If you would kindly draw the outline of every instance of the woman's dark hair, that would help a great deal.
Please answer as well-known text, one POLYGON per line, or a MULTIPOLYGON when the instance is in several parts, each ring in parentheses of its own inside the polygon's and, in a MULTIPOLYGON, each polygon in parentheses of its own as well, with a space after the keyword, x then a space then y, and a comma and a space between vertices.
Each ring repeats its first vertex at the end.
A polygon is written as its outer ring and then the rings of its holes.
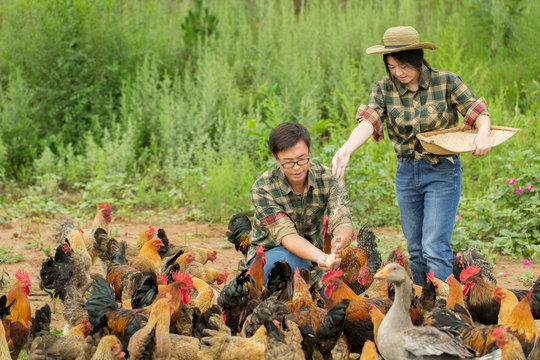
POLYGON ((268 143, 271 153, 275 155, 281 151, 294 147, 301 139, 306 144, 309 151, 311 141, 309 132, 305 126, 297 123, 285 122, 274 128, 270 134, 268 143))
POLYGON ((384 54, 383 59, 385 65, 386 71, 389 77, 392 78, 392 76, 388 68, 387 61, 388 56, 392 56, 398 63, 404 63, 408 65, 413 67, 421 73, 422 68, 422 64, 423 64, 429 67, 429 63, 424 59, 423 54, 423 49, 415 49, 413 50, 408 50, 400 51, 388 54, 384 54))

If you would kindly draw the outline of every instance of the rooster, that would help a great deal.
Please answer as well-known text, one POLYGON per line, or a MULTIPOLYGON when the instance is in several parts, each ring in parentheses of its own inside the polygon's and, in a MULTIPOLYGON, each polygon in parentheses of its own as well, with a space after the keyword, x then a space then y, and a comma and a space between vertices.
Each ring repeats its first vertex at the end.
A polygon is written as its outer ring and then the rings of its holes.
POLYGON ((171 342, 169 334, 170 320, 172 314, 174 310, 174 302, 169 292, 166 297, 155 302, 146 325, 131 336, 127 349, 130 355, 130 359, 139 359, 143 360, 148 359, 160 360, 170 358, 171 342))
POLYGON ((83 230, 79 228, 76 234, 69 239, 65 239, 73 251, 69 251, 67 254, 73 267, 73 276, 71 277, 70 284, 76 286, 79 290, 88 283, 90 268, 92 264, 92 259, 87 249, 83 230))
POLYGON ((358 247, 349 246, 341 252, 341 264, 340 268, 343 272, 342 280, 357 294, 361 294, 370 286, 373 281, 373 276, 381 265, 381 257, 377 247, 376 238, 373 232, 363 227, 356 236, 358 247))
POLYGON ((327 273, 323 276, 322 281, 325 286, 324 293, 325 297, 328 298, 328 307, 332 308, 345 299, 351 300, 347 310, 347 315, 345 321, 344 332, 351 347, 352 352, 361 353, 365 340, 374 340, 373 335, 373 325, 369 313, 369 308, 371 304, 375 305, 385 313, 390 307, 392 302, 388 299, 374 298, 366 298, 356 294, 339 278, 343 273, 339 270, 335 270, 327 273))
POLYGON ((123 301, 131 298, 133 293, 139 286, 143 279, 143 273, 132 267, 127 265, 125 256, 126 242, 122 241, 117 251, 107 269, 107 279, 114 288, 116 300, 123 301))
POLYGON ((332 307, 328 310, 313 306, 304 307, 291 314, 288 318, 297 324, 303 337, 302 346, 306 359, 311 360, 313 357, 313 352, 316 350, 320 352, 324 359, 332 358, 331 352, 343 333, 347 311, 350 301, 349 299, 343 299, 340 303, 332 307))
POLYGON ((173 282, 167 285, 160 287, 158 294, 154 301, 154 304, 161 299, 167 297, 167 293, 172 297, 172 301, 174 301, 174 307, 173 312, 171 315, 171 326, 175 324, 180 314, 182 307, 188 303, 191 297, 190 291, 193 287, 193 282, 189 274, 181 272, 176 272, 178 273, 173 274, 173 282))
POLYGON ((68 286, 73 275, 73 266, 68 255, 71 250, 68 243, 65 242, 58 246, 55 251, 54 258, 50 255, 42 264, 40 272, 40 277, 39 288, 47 292, 51 297, 56 297, 64 301, 66 294, 65 288, 68 286))
MULTIPOLYGON (((294 278, 292 270, 289 264, 284 259, 280 262, 275 262, 272 269, 269 271, 266 288, 261 295, 261 300, 265 300, 276 292, 278 300, 283 301, 289 300, 293 295, 293 290, 294 278)), ((295 269, 295 274, 296 272, 298 269, 295 269)))
POLYGON ((28 275, 23 269, 16 272, 15 277, 17 280, 11 287, 8 293, 6 303, 10 309, 9 314, 3 320, 6 336, 12 359, 17 359, 20 352, 26 344, 29 336, 31 323, 31 309, 28 297, 30 290, 30 280, 28 275))
POLYGON ((251 222, 247 216, 243 214, 236 214, 230 219, 228 226, 229 231, 226 234, 228 241, 235 245, 236 251, 240 251, 246 257, 251 245, 249 238, 249 234, 251 231, 251 222))
POLYGON ((461 274, 460 280, 463 284, 464 282, 463 291, 468 308, 473 320, 487 325, 492 324, 496 324, 498 320, 498 315, 500 307, 499 303, 495 300, 494 293, 495 289, 494 285, 480 276, 478 268, 474 266, 466 268, 461 274))
POLYGON ((300 275, 300 271, 296 267, 294 275, 293 295, 291 300, 289 303, 289 310, 293 313, 297 311, 301 308, 308 306, 314 306, 315 304, 306 282, 302 276, 300 275))
POLYGON ((31 359, 33 354, 40 354, 50 358, 66 360, 75 360, 79 359, 83 349, 84 342, 90 331, 90 324, 85 321, 73 328, 64 336, 59 336, 50 332, 51 312, 49 305, 45 304, 43 307, 37 310, 33 319, 30 331, 29 341, 30 357, 31 359))
POLYGON ((235 334, 239 333, 246 318, 252 312, 256 305, 255 300, 250 300, 250 294, 252 290, 257 288, 258 284, 251 276, 245 268, 232 280, 223 288, 218 297, 218 304, 222 307, 225 323, 231 330, 235 334))
POLYGON ((266 264, 266 260, 263 247, 260 243, 257 249, 256 255, 251 264, 248 273, 256 282, 257 286, 255 290, 256 295, 260 295, 262 293, 264 282, 264 267, 266 264))
MULTIPOLYGON (((92 239, 96 230, 101 227, 106 233, 110 233, 110 228, 112 208, 109 203, 100 203, 98 206, 98 210, 93 220, 91 228, 83 231, 86 235, 86 245, 92 260, 93 265, 97 259, 97 254, 91 245, 91 242, 87 239, 92 239)), ((58 243, 62 243, 67 238, 70 242, 72 237, 77 235, 79 232, 77 228, 75 228, 73 221, 66 217, 58 222, 55 228, 56 232, 54 238, 58 243)))
POLYGON ((92 295, 87 301, 84 308, 88 313, 90 322, 93 328, 99 328, 105 324, 112 335, 117 335, 122 344, 122 348, 126 349, 130 338, 133 334, 146 325, 148 317, 150 313, 148 309, 135 309, 135 310, 119 308, 115 300, 115 291, 106 279, 98 275, 91 275, 93 280, 92 287, 92 295))

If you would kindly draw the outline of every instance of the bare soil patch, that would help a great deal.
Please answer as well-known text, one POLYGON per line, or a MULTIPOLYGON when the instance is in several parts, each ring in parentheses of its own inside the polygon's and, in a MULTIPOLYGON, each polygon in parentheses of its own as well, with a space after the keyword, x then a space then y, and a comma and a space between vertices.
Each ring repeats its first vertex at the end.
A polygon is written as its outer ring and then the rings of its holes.
MULTIPOLYGON (((42 248, 49 245, 54 252, 56 245, 52 240, 54 220, 29 219, 13 223, 4 223, 0 225, 0 247, 13 247, 11 252, 23 255, 23 259, 16 263, 4 264, 0 265, 0 276, 3 269, 9 276, 10 282, 1 290, 1 294, 6 294, 17 270, 22 269, 28 272, 32 283, 30 297, 33 312, 47 302, 53 307, 53 303, 48 294, 39 289, 39 273, 42 263, 46 258, 42 248)), ((165 229, 170 241, 175 244, 204 247, 218 250, 217 260, 209 265, 218 269, 226 269, 232 277, 240 259, 244 258, 227 241, 225 235, 227 229, 225 225, 206 223, 184 223, 180 224, 163 220, 149 219, 150 223, 145 223, 128 219, 114 219, 114 225, 113 235, 119 240, 125 240, 129 243, 134 243, 141 231, 145 230, 149 225, 165 229)), ((536 263, 526 266, 521 259, 498 256, 495 266, 495 273, 500 287, 526 289, 522 282, 521 276, 528 272, 533 281, 540 275, 540 264, 536 263)), ((399 229, 376 228, 372 229, 378 237, 381 252, 384 259, 388 251, 403 241, 399 229)), ((52 326, 58 329, 62 329, 64 325, 62 314, 63 307, 61 303, 54 303, 54 309, 52 326)), ((102 273, 100 267, 96 264, 90 271, 97 273, 102 273)), ((82 225, 90 226, 90 223, 82 225)))

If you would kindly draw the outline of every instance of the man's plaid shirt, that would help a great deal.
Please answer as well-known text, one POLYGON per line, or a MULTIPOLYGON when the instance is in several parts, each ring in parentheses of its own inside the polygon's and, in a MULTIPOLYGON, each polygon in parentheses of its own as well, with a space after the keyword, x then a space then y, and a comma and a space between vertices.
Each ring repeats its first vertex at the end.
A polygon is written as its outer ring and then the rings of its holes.
POLYGON ((373 86, 367 105, 361 104, 356 115, 356 121, 370 121, 374 127, 374 137, 377 142, 383 139, 382 123, 386 120, 388 135, 398 156, 410 159, 425 159, 433 164, 438 162, 438 156, 431 154, 424 150, 415 134, 454 127, 458 125, 458 112, 464 116, 464 122, 472 127, 479 115, 484 114, 489 115, 484 98, 476 99, 473 94, 457 75, 452 73, 427 67, 423 64, 419 82, 419 89, 415 92, 408 89, 404 84, 397 80, 393 82, 387 75, 373 86))
POLYGON ((349 203, 344 180, 333 177, 330 169, 313 160, 309 165, 308 182, 303 194, 293 191, 279 165, 265 172, 254 184, 251 191, 252 201, 255 208, 255 213, 253 225, 250 235, 251 246, 247 255, 247 262, 255 256, 258 245, 262 244, 265 251, 281 245, 281 241, 284 236, 290 234, 298 234, 322 250, 323 244, 323 217, 327 208, 329 212, 328 228, 329 234, 334 234, 343 226, 353 227, 350 216, 349 203))

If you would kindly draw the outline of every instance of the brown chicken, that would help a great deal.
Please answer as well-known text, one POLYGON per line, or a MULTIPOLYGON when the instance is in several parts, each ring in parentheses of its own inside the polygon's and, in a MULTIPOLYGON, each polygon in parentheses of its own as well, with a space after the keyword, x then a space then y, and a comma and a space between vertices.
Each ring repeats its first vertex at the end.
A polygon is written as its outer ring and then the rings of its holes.
POLYGON ((248 273, 257 283, 258 296, 262 292, 264 281, 264 267, 266 264, 266 260, 263 247, 259 244, 256 254, 255 258, 254 258, 248 271, 248 273))
POLYGON ((375 343, 370 340, 366 340, 366 342, 365 342, 361 353, 360 360, 377 360, 381 357, 379 357, 375 343))
POLYGON ((526 358, 520 343, 512 334, 508 333, 505 328, 499 328, 494 331, 493 336, 496 342, 497 347, 502 350, 501 356, 501 360, 525 360, 526 358))
POLYGON ((165 297, 160 299, 153 304, 151 313, 149 317, 148 322, 144 327, 132 335, 127 348, 130 355, 130 359, 167 360, 170 358, 171 342, 169 335, 169 330, 171 319, 175 304, 170 293, 167 293, 165 297))
POLYGON ((497 323, 500 304, 496 301, 494 296, 495 286, 481 277, 477 267, 472 266, 462 271, 460 281, 464 284, 463 289, 463 294, 470 313, 474 321, 488 325, 497 323))
POLYGON ((355 235, 358 246, 356 247, 350 246, 341 252, 341 264, 340 268, 344 274, 342 279, 356 294, 360 294, 370 287, 373 281, 373 277, 375 273, 381 265, 381 256, 377 248, 376 238, 373 232, 364 227, 355 235))
POLYGON ((227 281, 228 274, 226 270, 221 271, 207 266, 195 261, 193 261, 187 265, 187 270, 190 274, 190 275, 201 279, 207 282, 211 283, 215 283, 218 285, 220 285, 227 281))
POLYGON ((176 272, 181 271, 185 272, 188 266, 194 259, 193 253, 189 252, 184 252, 181 250, 176 254, 170 257, 163 259, 160 268, 160 272, 163 273, 170 281, 172 278, 172 274, 176 272))
POLYGON ((351 300, 347 310, 347 315, 345 321, 344 332, 351 347, 351 352, 361 353, 365 340, 374 340, 373 335, 373 325, 369 313, 369 308, 371 304, 375 305, 385 313, 390 307, 392 302, 388 299, 374 298, 367 298, 356 294, 342 281, 338 278, 343 274, 340 270, 327 272, 323 277, 322 281, 325 286, 324 295, 329 300, 327 304, 329 308, 333 307, 345 299, 351 300))
POLYGON ((107 279, 112 286, 115 292, 115 296, 116 300, 124 302, 127 299, 131 299, 131 296, 138 287, 143 278, 143 273, 127 264, 125 256, 126 242, 122 241, 117 251, 107 269, 107 279))
MULTIPOLYGON (((374 332, 373 330, 374 341, 376 345, 377 343, 377 336, 379 327, 385 315, 374 305, 373 304, 369 306, 369 312, 373 326, 374 332)), ((365 342, 369 341, 371 340, 365 340, 367 341, 365 342)))
POLYGON ((472 327, 474 324, 472 317, 465 304, 462 292, 462 288, 460 283, 456 279, 452 273, 446 280, 449 289, 448 292, 449 294, 447 298, 446 304, 446 308, 455 312, 464 323, 472 327))
POLYGON ((249 234, 251 231, 251 222, 247 216, 243 214, 236 214, 230 219, 228 226, 229 231, 226 234, 228 241, 235 245, 236 251, 240 251, 245 257, 248 252, 251 245, 249 238, 249 234))
POLYGON ((217 297, 218 293, 208 284, 204 281, 196 277, 192 277, 193 284, 193 288, 197 291, 197 296, 191 300, 193 303, 192 305, 198 308, 201 313, 203 313, 215 303, 217 303, 217 297))
POLYGON ((510 291, 506 289, 502 288, 497 288, 494 292, 495 299, 500 305, 500 307, 497 324, 502 325, 507 325, 508 318, 515 307, 519 302, 516 296, 510 291))
POLYGON ((301 347, 302 336, 298 327, 294 322, 288 321, 287 323, 289 331, 283 332, 280 327, 280 322, 276 321, 267 321, 264 326, 267 332, 267 341, 265 355, 265 360, 301 360, 305 359, 303 351, 301 347))
POLYGON ((532 350, 537 334, 535 323, 531 310, 531 297, 533 289, 531 288, 527 296, 519 301, 510 314, 506 322, 505 326, 508 331, 518 339, 522 346, 524 352, 527 356, 532 350))
POLYGON ((12 359, 17 359, 20 352, 26 344, 29 336, 31 323, 31 309, 28 297, 30 290, 30 280, 28 275, 23 269, 16 272, 15 277, 17 280, 11 287, 8 293, 6 304, 11 305, 9 314, 3 320, 3 324, 5 329, 5 333, 12 359))
POLYGON ((154 304, 161 299, 166 298, 168 293, 172 296, 172 300, 174 303, 174 307, 173 312, 171 315, 171 326, 176 323, 180 314, 182 307, 188 303, 191 297, 190 291, 193 287, 193 283, 192 279, 189 274, 182 272, 178 272, 173 275, 173 282, 167 285, 160 287, 158 294, 154 301, 154 304))
POLYGON ((232 335, 230 329, 224 324, 221 316, 217 315, 212 315, 209 321, 213 324, 212 328, 204 330, 205 336, 200 339, 201 349, 199 356, 203 359, 227 360, 232 359, 264 359, 267 345, 267 332, 265 327, 262 325, 252 337, 246 338, 232 335))
POLYGON ((153 239, 156 234, 155 229, 151 226, 149 226, 148 229, 143 230, 140 234, 137 240, 136 239, 135 247, 139 250, 149 241, 153 239))
POLYGON ((4 326, 2 322, 0 322, 0 359, 11 359, 9 347, 7 343, 5 330, 4 326))
POLYGON ((435 286, 437 296, 446 298, 449 294, 449 287, 447 283, 442 280, 435 277, 434 276, 434 272, 432 269, 427 276, 427 281, 431 281, 435 286))
POLYGON ((92 264, 91 256, 88 252, 83 230, 79 228, 77 232, 72 237, 67 239, 70 246, 73 251, 67 253, 69 259, 73 267, 73 274, 70 280, 69 284, 75 286, 79 289, 83 288, 88 283, 89 279, 90 268, 92 264))
POLYGON ((35 316, 32 320, 32 324, 29 339, 29 357, 36 360, 41 359, 45 360, 51 358, 62 360, 79 360, 84 346, 85 340, 89 334, 90 330, 90 325, 86 320, 69 330, 65 336, 59 336, 50 332, 51 312, 50 308, 47 304, 36 311, 35 316))
POLYGON ((289 303, 289 310, 292 314, 300 309, 300 308, 308 306, 315 306, 315 304, 310 293, 309 288, 307 284, 300 274, 298 268, 295 269, 294 278, 293 295, 291 300, 289 303))
POLYGON ((205 264, 209 261, 214 262, 217 258, 217 251, 215 250, 210 250, 202 248, 194 247, 190 248, 188 248, 184 251, 191 252, 194 256, 194 261, 204 265, 205 264))
POLYGON ((117 336, 111 335, 107 335, 102 338, 99 343, 96 351, 91 359, 92 360, 111 360, 124 359, 126 354, 122 351, 122 345, 120 341, 117 336))
POLYGON ((134 268, 142 272, 152 272, 157 273, 160 271, 161 259, 158 252, 159 248, 164 244, 160 239, 147 240, 144 245, 140 249, 138 256, 128 259, 128 264, 134 268))
POLYGON ((86 301, 76 287, 71 285, 66 288, 66 297, 62 304, 64 304, 63 317, 66 323, 64 329, 64 334, 72 328, 83 322, 83 320, 88 321, 88 314, 83 308, 86 301))
MULTIPOLYGON (((98 210, 94 218, 90 229, 84 230, 86 244, 89 248, 91 241, 89 240, 93 239, 94 233, 98 228, 102 228, 105 232, 110 233, 110 228, 112 208, 109 203, 100 203, 98 206, 98 210)), ((62 243, 67 238, 70 240, 72 236, 75 236, 79 232, 70 218, 62 218, 57 224, 55 228, 56 232, 53 237, 58 243, 62 243)))

